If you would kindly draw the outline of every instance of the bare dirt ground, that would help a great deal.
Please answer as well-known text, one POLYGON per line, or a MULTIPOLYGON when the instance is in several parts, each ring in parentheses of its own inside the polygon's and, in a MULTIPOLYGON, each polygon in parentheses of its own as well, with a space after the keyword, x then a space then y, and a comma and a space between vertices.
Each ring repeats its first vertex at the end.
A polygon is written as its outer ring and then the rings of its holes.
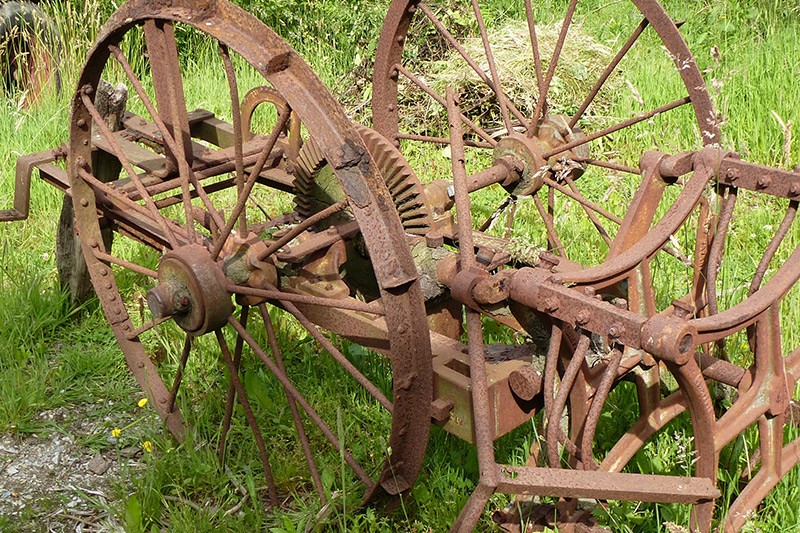
POLYGON ((68 532, 123 531, 122 524, 115 515, 114 498, 125 491, 125 481, 140 468, 141 447, 119 448, 110 433, 109 427, 124 427, 125 421, 97 414, 98 405, 85 404, 66 408, 60 408, 42 412, 38 420, 47 431, 26 436, 0 435, 0 532, 68 532), (103 438, 109 445, 99 447, 109 450, 102 453, 95 452, 88 443, 103 438))

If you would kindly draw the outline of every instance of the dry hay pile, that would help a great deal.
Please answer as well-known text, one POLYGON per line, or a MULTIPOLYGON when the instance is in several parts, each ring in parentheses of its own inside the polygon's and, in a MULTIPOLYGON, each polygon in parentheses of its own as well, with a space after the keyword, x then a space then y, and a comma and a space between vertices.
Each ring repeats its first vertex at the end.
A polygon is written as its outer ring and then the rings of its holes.
MULTIPOLYGON (((579 25, 574 26, 570 30, 555 71, 548 95, 549 110, 551 114, 573 114, 614 56, 610 48, 598 42, 579 25)), ((499 107, 492 91, 454 49, 449 49, 439 58, 427 61, 415 60, 413 65, 420 78, 439 94, 444 94, 447 86, 453 87, 460 98, 462 111, 490 131, 498 129, 502 124, 499 107)), ((525 116, 530 116, 535 108, 539 92, 528 27, 526 21, 516 21, 487 31, 503 90, 525 116)), ((446 135, 445 110, 410 82, 401 77, 402 107, 407 110, 401 119, 408 131, 418 131, 423 123, 429 134, 446 135)), ((537 35, 544 74, 546 75, 562 23, 537 26, 537 35)), ((614 93, 626 85, 620 75, 612 75, 594 101, 585 116, 604 115, 608 112, 614 93)), ((487 75, 491 76, 482 41, 477 32, 475 37, 461 37, 460 40, 467 52, 487 75)))

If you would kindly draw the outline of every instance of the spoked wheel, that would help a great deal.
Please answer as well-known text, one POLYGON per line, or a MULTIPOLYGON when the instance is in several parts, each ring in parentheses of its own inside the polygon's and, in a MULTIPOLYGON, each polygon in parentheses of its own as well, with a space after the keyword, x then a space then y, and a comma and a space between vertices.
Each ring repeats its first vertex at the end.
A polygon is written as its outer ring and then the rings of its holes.
MULTIPOLYGON (((194 344, 217 352, 228 370, 230 383, 222 426, 221 456, 235 401, 241 403, 258 446, 274 504, 286 481, 272 478, 270 453, 238 365, 248 356, 261 361, 275 386, 283 391, 317 491, 324 499, 318 464, 329 450, 349 466, 355 479, 365 484, 369 496, 407 492, 419 472, 427 444, 432 390, 431 349, 417 274, 406 244, 406 231, 379 172, 391 164, 395 175, 413 176, 395 149, 376 140, 365 142, 306 63, 273 32, 250 15, 224 0, 210 3, 178 0, 163 8, 145 0, 134 0, 124 5, 108 22, 89 56, 73 100, 68 166, 78 230, 93 284, 130 369, 175 438, 182 439, 186 430, 177 399, 194 344), (350 444, 372 433, 355 421, 325 412, 296 383, 310 368, 292 366, 275 340, 287 329, 311 340, 352 378, 333 377, 345 391, 356 382, 370 403, 380 407, 387 433, 365 452, 350 452, 350 444), (184 86, 190 66, 200 59, 219 65, 214 78, 229 103, 231 126, 204 110, 188 111, 184 86), (113 134, 104 125, 92 101, 101 76, 128 84, 142 116, 128 114, 122 131, 113 134), (367 373, 348 350, 341 349, 318 329, 317 324, 388 355, 390 367, 392 385, 379 386, 387 370, 367 373), (91 169, 92 150, 105 151, 121 161, 121 179, 104 184, 91 169), (149 349, 157 339, 170 336, 182 348, 171 373, 156 365, 149 349), (113 252, 104 245, 100 229, 110 226, 127 239, 116 239, 113 252), (254 125, 253 108, 268 101, 275 112, 254 125), (149 310, 124 287, 142 282, 149 310), (308 198, 309 174, 327 194, 308 198), (356 286, 342 274, 352 268, 367 288, 356 286), (147 47, 146 61, 141 62, 141 46, 147 47), (293 205, 308 207, 291 212, 293 205)), ((213 89, 204 78, 202 95, 213 89)))
POLYGON ((521 1, 497 16, 489 4, 464 2, 448 11, 416 0, 393 1, 384 25, 375 65, 373 108, 375 128, 405 151, 418 152, 449 143, 443 84, 450 83, 462 99, 460 113, 464 129, 470 192, 499 182, 506 190, 478 203, 483 214, 475 225, 487 230, 502 213, 506 213, 504 238, 532 235, 534 245, 565 258, 598 261, 610 247, 625 210, 624 204, 609 209, 601 206, 619 176, 640 174, 619 149, 640 143, 643 136, 663 146, 665 139, 647 134, 655 127, 687 141, 676 151, 719 141, 717 121, 702 76, 675 24, 656 1, 640 0, 615 4, 611 12, 582 13, 577 1, 571 1, 561 24, 543 24, 535 18, 533 2, 521 1), (626 56, 644 47, 649 71, 645 78, 659 78, 656 94, 640 93, 630 81, 626 56), (616 54, 608 50, 588 59, 582 55, 613 38, 621 43, 616 54), (596 19, 622 21, 629 27, 608 35, 606 23, 598 31, 596 19), (684 117, 694 115, 696 131, 681 132, 672 117, 684 117), (569 79, 570 69, 587 70, 586 62, 604 61, 595 71, 579 74, 585 82, 569 79), (408 38, 409 28, 428 37, 426 45, 408 38), (443 63, 463 66, 453 72, 440 70, 443 63), (565 223, 567 210, 581 213, 581 223, 575 216, 565 223), (486 22, 491 16, 501 20, 493 31, 486 22), (591 35, 592 28, 602 34, 595 40, 591 35), (520 78, 530 79, 527 85, 520 85, 520 78))
MULTIPOLYGON (((506 215, 500 237, 487 241, 515 267, 534 264, 551 269, 566 287, 574 284, 610 301, 615 296, 624 309, 650 317, 665 308, 653 292, 650 265, 653 256, 646 255, 611 276, 601 268, 631 249, 648 235, 659 241, 653 250, 669 253, 697 270, 702 269, 669 243, 669 235, 680 227, 657 227, 660 201, 677 200, 663 189, 675 178, 661 179, 654 160, 626 161, 623 148, 642 144, 640 138, 655 127, 675 133, 685 148, 717 143, 719 136, 717 121, 702 77, 676 25, 657 2, 640 0, 615 4, 613 18, 630 26, 617 32, 619 52, 606 52, 605 61, 574 101, 564 101, 564 73, 592 30, 591 17, 612 18, 610 13, 581 13, 579 2, 572 1, 553 31, 534 17, 534 3, 525 0, 502 14, 518 21, 493 31, 485 19, 494 16, 489 3, 462 2, 462 8, 438 10, 434 2, 394 1, 385 22, 375 66, 373 112, 376 129, 407 153, 425 154, 449 144, 453 185, 443 209, 456 204, 459 223, 448 236, 461 247, 461 271, 469 269, 471 248, 481 251, 495 221, 506 215), (647 46, 648 67, 658 77, 660 90, 649 94, 632 89, 614 93, 613 84, 628 81, 626 55, 647 46), (634 190, 620 203, 608 202, 609 192, 622 181, 634 190), (524 76, 536 79, 528 94, 514 85, 524 76), (459 73, 442 72, 442 62, 464 65, 459 73), (582 276, 580 263, 601 263, 600 267, 582 276), (677 123, 693 123, 694 131, 679 133, 677 123), (463 232, 464 221, 480 230, 471 236, 463 232), (444 85, 458 93, 449 106, 444 85), (507 73, 525 62, 519 57, 527 57, 528 70, 507 73), (517 37, 509 60, 508 35, 517 37), (422 34, 429 36, 424 45, 409 36, 422 34), (485 188, 490 204, 478 194, 467 195, 485 188), (478 213, 483 215, 473 226, 469 219, 478 213), (467 169, 457 170, 461 159, 467 169)), ((593 458, 593 439, 607 399, 622 377, 639 367, 642 355, 609 342, 604 353, 596 353, 595 341, 580 327, 593 319, 584 317, 576 325, 553 320, 545 323, 554 331, 543 379, 547 453, 542 458, 552 469, 567 465, 584 470, 622 471, 593 458), (564 435, 559 425, 566 407, 570 409, 571 430, 564 435)), ((713 439, 714 412, 698 365, 658 365, 650 357, 635 378, 642 420, 676 400, 661 396, 662 377, 675 383, 696 432, 693 498, 692 528, 709 529, 713 515, 717 458, 713 439)), ((477 436, 482 481, 456 525, 459 530, 472 528, 496 482, 505 492, 525 491, 537 485, 536 474, 517 471, 497 474, 488 435, 482 444, 477 436)), ((483 358, 483 336, 471 310, 466 309, 474 388, 482 378, 475 368, 483 358)), ((685 206, 681 218, 684 222, 704 200, 707 176, 682 183, 693 191, 674 203, 685 206)), ((559 314, 532 301, 526 304, 548 314, 559 314)), ((492 259, 480 265, 488 271, 500 264, 492 259)), ((630 485, 628 497, 647 498, 630 485)), ((664 490, 674 490, 674 479, 665 481, 664 490)), ((634 452, 645 444, 637 440, 634 452)), ((555 493, 568 494, 562 486, 555 493)))

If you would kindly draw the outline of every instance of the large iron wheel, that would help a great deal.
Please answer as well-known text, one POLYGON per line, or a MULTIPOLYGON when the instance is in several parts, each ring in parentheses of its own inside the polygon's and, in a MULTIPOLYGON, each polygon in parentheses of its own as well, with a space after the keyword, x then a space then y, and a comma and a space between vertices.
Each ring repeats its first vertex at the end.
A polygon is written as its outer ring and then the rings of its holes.
POLYGON ((282 481, 272 479, 268 450, 239 375, 239 360, 248 353, 260 360, 284 393, 318 494, 325 497, 316 464, 323 452, 316 443, 327 441, 366 487, 369 496, 407 492, 419 472, 427 445, 432 387, 430 344, 416 271, 406 245, 403 225, 377 169, 386 154, 371 154, 351 122, 307 64, 272 31, 250 15, 226 1, 202 2, 179 0, 167 4, 135 0, 124 5, 106 24, 88 58, 74 97, 69 146, 68 170, 79 235, 92 282, 129 368, 172 434, 181 440, 186 430, 177 401, 184 370, 195 343, 211 344, 226 364, 230 381, 219 447, 222 455, 234 401, 240 401, 258 445, 274 504, 282 481), (287 319, 317 343, 357 381, 391 421, 386 446, 363 457, 351 454, 332 421, 326 422, 298 387, 276 341, 273 306, 285 309, 287 319), (224 91, 230 95, 232 127, 221 125, 205 113, 188 113, 181 69, 194 59, 176 44, 177 30, 211 45, 221 66, 224 91), (336 177, 340 199, 305 218, 257 209, 265 196, 299 195, 292 173, 306 170, 312 158, 336 177), (116 134, 105 127, 93 102, 101 76, 115 76, 131 87, 145 113, 116 134), (393 380, 391 391, 382 391, 318 329, 315 323, 389 355, 393 380), (371 258, 371 269, 361 276, 373 279, 374 293, 368 302, 354 297, 338 276, 343 257, 337 248, 358 240, 357 249, 371 258), (244 112, 249 129, 254 103, 250 97, 241 103, 240 88, 255 79, 263 98, 277 108, 265 135, 254 135, 242 127, 244 112), (181 334, 183 349, 168 377, 148 353, 149 335, 177 331, 181 334), (121 179, 103 184, 90 166, 96 149, 120 161, 121 179), (299 258, 288 257, 298 238, 335 233, 342 236, 299 258), (141 321, 143 306, 121 288, 132 276, 148 278, 148 312, 141 321), (320 286, 320 276, 298 282, 304 272, 327 262, 335 266, 320 286), (118 239, 113 251, 103 242, 101 230, 109 225, 128 239, 118 239), (145 64, 132 61, 140 46, 147 49, 145 64))

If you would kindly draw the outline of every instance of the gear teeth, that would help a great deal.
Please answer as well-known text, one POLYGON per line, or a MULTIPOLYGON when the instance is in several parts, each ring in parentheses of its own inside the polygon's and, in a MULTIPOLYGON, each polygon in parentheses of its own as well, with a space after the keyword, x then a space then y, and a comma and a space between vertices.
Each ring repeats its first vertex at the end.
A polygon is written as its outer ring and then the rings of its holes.
MULTIPOLYGON (((433 218, 424 193, 424 187, 398 149, 377 132, 364 126, 357 126, 357 130, 380 173, 387 187, 400 216, 401 221, 406 232, 416 235, 423 235, 429 231, 432 225, 433 218)), ((305 142, 298 155, 295 176, 295 186, 296 196, 294 201, 298 214, 305 219, 314 214, 314 203, 311 198, 318 173, 328 164, 319 146, 312 138, 305 142)))

